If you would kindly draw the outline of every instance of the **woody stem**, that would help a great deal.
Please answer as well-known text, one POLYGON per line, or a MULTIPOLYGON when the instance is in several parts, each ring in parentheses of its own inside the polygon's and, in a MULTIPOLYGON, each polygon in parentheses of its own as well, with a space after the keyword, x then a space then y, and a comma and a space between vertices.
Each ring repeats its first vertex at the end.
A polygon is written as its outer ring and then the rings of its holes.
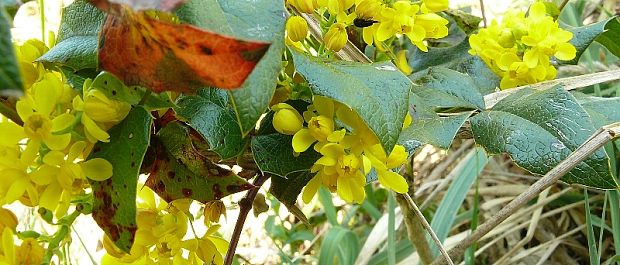
POLYGON ((248 191, 244 197, 238 202, 240 211, 230 242, 229 247, 226 254, 224 265, 228 265, 232 264, 233 259, 238 242, 246 220, 249 213, 252 208, 252 204, 260 188, 266 180, 270 178, 270 174, 261 174, 256 177, 253 184, 255 187, 248 191))

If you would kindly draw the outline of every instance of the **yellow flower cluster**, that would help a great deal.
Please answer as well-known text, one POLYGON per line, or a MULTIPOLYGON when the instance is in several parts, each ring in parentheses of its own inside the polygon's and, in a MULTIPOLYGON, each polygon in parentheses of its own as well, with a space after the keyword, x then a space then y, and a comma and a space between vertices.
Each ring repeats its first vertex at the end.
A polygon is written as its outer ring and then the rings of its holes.
POLYGON ((98 158, 85 160, 96 141, 109 141, 109 136, 106 130, 124 118, 131 107, 126 102, 124 107, 116 108, 112 119, 105 119, 106 115, 100 113, 104 101, 114 105, 123 105, 97 95, 96 88, 89 87, 87 82, 82 96, 68 84, 62 73, 46 69, 43 65, 34 61, 49 49, 39 40, 31 40, 15 47, 17 57, 25 85, 25 95, 16 102, 16 111, 23 122, 22 126, 0 117, 0 176, 4 177, 0 185, 0 204, 8 204, 18 200, 25 205, 33 207, 38 206, 55 212, 57 217, 64 216, 73 197, 84 192, 84 188, 88 186, 86 179, 103 180, 112 176, 112 166, 108 161, 98 158))
POLYGON ((194 236, 189 239, 184 239, 188 231, 190 199, 182 199, 167 203, 159 198, 149 187, 139 187, 137 205, 138 210, 137 219, 138 226, 134 243, 129 255, 118 249, 108 237, 104 237, 103 244, 107 252, 102 260, 101 265, 117 264, 223 264, 223 255, 228 247, 228 242, 215 234, 220 225, 211 225, 202 237, 194 236))
POLYGON ((0 208, 0 234, 1 238, 0 247, 0 264, 40 264, 45 253, 45 249, 33 238, 24 238, 19 246, 15 245, 15 233, 18 220, 14 213, 9 210, 4 208, 0 208))
MULTIPOLYGON (((317 11, 321 14, 327 11, 330 21, 334 21, 324 35, 324 42, 327 48, 333 51, 338 51, 343 48, 348 39, 347 28, 351 26, 362 28, 363 40, 369 45, 374 44, 379 50, 385 50, 382 43, 397 35, 404 35, 422 51, 428 51, 425 39, 438 39, 448 35, 447 20, 435 13, 448 9, 448 0, 424 0, 416 2, 406 1, 398 1, 387 4, 380 0, 288 0, 287 2, 301 12, 310 13, 317 11)), ((286 27, 289 35, 302 36, 290 33, 298 30, 291 30, 296 27, 286 27)), ((297 23, 298 27, 302 28, 301 23, 297 23)))
POLYGON ((499 88, 504 89, 554 79, 558 71, 550 63, 551 55, 560 60, 570 60, 576 57, 576 48, 568 42, 573 36, 571 32, 561 29, 558 24, 552 17, 547 15, 545 3, 537 2, 531 5, 527 16, 522 12, 507 12, 501 23, 494 21, 488 28, 482 29, 478 33, 471 36, 469 41, 471 47, 470 54, 480 56, 491 69, 502 78, 499 88))
MULTIPOLYGON (((403 146, 397 145, 388 156, 376 137, 363 121, 355 112, 345 105, 323 97, 315 96, 312 103, 302 115, 291 106, 285 103, 276 104, 272 108, 275 112, 273 120, 274 128, 280 133, 293 136, 292 145, 295 152, 300 153, 306 151, 314 144, 314 149, 322 155, 311 168, 311 172, 315 174, 303 191, 303 200, 308 203, 314 196, 320 186, 325 186, 348 202, 361 203, 365 197, 366 176, 374 167, 379 181, 382 185, 399 193, 407 192, 408 185, 404 178, 391 170, 403 164, 406 160, 408 155, 403 146)), ((404 124, 410 123, 410 115, 404 124)))

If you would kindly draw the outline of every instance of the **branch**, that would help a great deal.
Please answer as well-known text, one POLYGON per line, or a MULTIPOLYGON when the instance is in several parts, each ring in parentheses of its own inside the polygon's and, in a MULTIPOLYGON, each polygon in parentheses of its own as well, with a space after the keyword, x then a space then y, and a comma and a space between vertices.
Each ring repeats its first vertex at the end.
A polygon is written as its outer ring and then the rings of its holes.
POLYGON ((244 225, 247 217, 249 213, 252 208, 252 204, 260 188, 266 180, 270 178, 270 174, 261 174, 256 177, 253 184, 255 187, 247 192, 245 196, 239 202, 240 211, 231 239, 230 244, 225 257, 224 265, 231 265, 234 257, 236 248, 244 225))
POLYGON ((529 88, 539 90, 541 90, 553 87, 557 85, 563 85, 565 90, 571 90, 601 83, 620 79, 620 69, 613 70, 577 76, 564 78, 542 82, 535 84, 523 86, 497 92, 484 96, 485 105, 487 109, 492 109, 493 106, 506 97, 517 92, 522 89, 529 88))
MULTIPOLYGON (((471 234, 448 252, 452 258, 461 257, 466 249, 472 244, 477 241, 505 220, 515 212, 522 206, 537 196, 544 190, 556 183, 559 179, 592 154, 604 145, 614 139, 620 137, 620 122, 605 126, 598 130, 587 140, 564 160, 531 186, 524 192, 514 199, 497 213, 480 226, 471 234)), ((437 258, 431 265, 447 264, 445 259, 437 258)))
POLYGON ((421 221, 418 217, 414 212, 409 203, 403 194, 398 194, 397 192, 396 200, 400 207, 403 214, 403 219, 407 228, 408 237, 412 244, 414 245, 419 257, 423 264, 430 264, 433 260, 433 255, 431 250, 425 237, 423 232, 424 228, 421 221))
POLYGON ((0 114, 11 120, 15 123, 21 126, 23 126, 23 122, 18 114, 15 109, 13 103, 13 107, 8 99, 0 98, 0 114))

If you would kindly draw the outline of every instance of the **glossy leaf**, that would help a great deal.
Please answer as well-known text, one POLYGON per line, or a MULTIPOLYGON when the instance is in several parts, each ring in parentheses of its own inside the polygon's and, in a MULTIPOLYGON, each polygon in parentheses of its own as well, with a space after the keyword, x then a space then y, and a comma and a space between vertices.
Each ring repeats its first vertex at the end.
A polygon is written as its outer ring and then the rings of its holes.
POLYGON ((228 94, 224 91, 213 89, 204 89, 199 91, 197 95, 193 96, 186 96, 182 97, 177 100, 178 107, 176 112, 178 117, 188 122, 190 126, 202 135, 206 140, 211 150, 217 153, 223 160, 228 159, 236 156, 242 152, 247 140, 243 138, 240 128, 236 120, 234 111, 228 104, 228 94))
POLYGON ((419 77, 413 81, 418 85, 413 87, 412 92, 424 100, 424 103, 431 106, 441 108, 459 108, 484 109, 484 100, 475 83, 468 75, 460 73, 456 71, 441 67, 430 67, 419 77))
POLYGON ((140 107, 134 107, 122 122, 109 130, 110 138, 110 143, 97 143, 94 148, 89 158, 104 158, 113 165, 113 176, 105 181, 90 181, 95 199, 92 214, 96 222, 120 249, 128 253, 133 243, 137 227, 136 218, 136 195, 138 175, 149 142, 152 119, 150 113, 140 107))
POLYGON ((599 128, 606 125, 616 122, 620 122, 620 97, 607 98, 590 96, 577 92, 573 92, 573 94, 576 98, 578 102, 588 113, 592 119, 595 127, 599 128))
POLYGON ((97 55, 98 35, 102 27, 104 20, 104 13, 98 10, 86 0, 77 0, 70 5, 64 8, 57 40, 55 46, 37 60, 57 64, 70 68, 75 71, 87 68, 97 68, 97 55))
POLYGON ((277 177, 271 178, 271 186, 269 192, 281 202, 288 207, 293 206, 296 202, 303 189, 307 184, 315 175, 306 170, 292 173, 287 175, 287 178, 277 177))
POLYGON ((409 92, 412 85, 410 80, 399 71, 395 66, 388 62, 368 64, 339 61, 325 61, 302 54, 291 49, 296 69, 308 82, 314 94, 331 98, 348 106, 358 113, 378 138, 385 150, 392 150, 398 139, 402 126, 401 122, 406 115, 409 92))
POLYGON ((21 80, 19 68, 16 59, 10 31, 11 25, 7 17, 5 17, 5 12, 0 11, 0 54, 3 54, 0 57, 0 96, 21 96, 23 93, 23 84, 21 80))
POLYGON ((411 126, 402 131, 398 142, 406 148, 409 153, 413 153, 417 148, 424 144, 429 144, 442 149, 448 149, 457 133, 470 115, 469 113, 448 117, 439 117, 415 120, 411 126))
POLYGON ((261 116, 267 109, 276 87, 277 77, 281 69, 281 56, 284 46, 284 29, 285 15, 283 1, 259 0, 240 0, 234 1, 212 0, 191 0, 177 10, 178 17, 183 21, 205 29, 214 31, 244 39, 253 39, 272 43, 263 58, 257 65, 255 69, 239 89, 229 91, 231 103, 235 111, 238 122, 244 136, 252 130, 261 116))
POLYGON ((154 146, 157 159, 151 167, 151 172, 146 184, 161 197, 168 202, 178 199, 189 198, 202 202, 217 200, 231 194, 249 189, 254 186, 228 169, 218 166, 196 148, 204 144, 199 142, 204 140, 187 126, 178 121, 174 121, 169 123, 157 133, 157 140, 154 146))
POLYGON ((618 43, 618 39, 620 39, 620 21, 615 17, 602 21, 579 27, 572 27, 565 25, 562 26, 573 33, 573 37, 569 42, 576 47, 577 53, 575 59, 568 61, 564 61, 564 63, 571 64, 577 64, 581 55, 588 48, 592 42, 596 41, 600 43, 615 55, 620 57, 620 43, 618 43))
MULTIPOLYGON (((587 112, 580 106, 572 95, 559 87, 540 91, 525 89, 507 97, 498 103, 492 110, 483 112, 470 119, 475 140, 491 154, 507 152, 518 165, 536 174, 543 175, 567 157, 585 141, 596 130, 587 112)), ((610 171, 609 159, 603 148, 599 150, 564 176, 563 181, 604 189, 614 189, 618 186, 610 171)))
POLYGON ((307 171, 321 155, 312 149, 294 156, 294 151, 292 147, 292 136, 276 133, 274 134, 254 136, 251 143, 253 155, 257 165, 264 172, 268 172, 285 178, 290 174, 294 172, 307 171))
MULTIPOLYGON (((91 86, 100 90, 106 96, 111 99, 128 102, 130 104, 135 105, 141 102, 148 91, 143 87, 135 86, 129 87, 125 86, 120 80, 110 73, 104 71, 98 74, 93 80, 91 86)), ((150 111, 172 108, 176 106, 171 100, 169 95, 165 93, 155 94, 151 93, 145 96, 147 97, 142 104, 144 108, 150 111)))

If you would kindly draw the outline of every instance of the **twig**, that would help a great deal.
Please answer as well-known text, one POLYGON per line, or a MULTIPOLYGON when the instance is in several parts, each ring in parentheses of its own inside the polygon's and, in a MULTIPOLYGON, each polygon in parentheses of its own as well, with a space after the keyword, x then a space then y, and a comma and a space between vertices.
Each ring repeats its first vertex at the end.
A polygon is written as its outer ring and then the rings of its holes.
POLYGON ((261 174, 256 177, 253 184, 255 187, 248 191, 244 197, 239 202, 239 214, 231 239, 229 247, 227 251, 224 263, 226 265, 231 265, 234 257, 236 248, 243 228, 244 224, 249 213, 252 208, 252 204, 260 188, 266 180, 270 178, 270 174, 261 174))
POLYGON ((559 7, 560 12, 561 14, 561 12, 567 4, 569 1, 570 0, 564 0, 559 7))
POLYGON ((21 126, 23 126, 23 122, 18 114, 15 109, 8 105, 9 104, 7 100, 1 99, 0 100, 0 114, 11 120, 15 123, 21 126))
POLYGON ((432 251, 423 233, 424 229, 422 222, 414 212, 409 203, 403 194, 397 194, 396 200, 400 207, 403 214, 403 219, 407 228, 408 236, 409 239, 414 246, 423 264, 430 264, 433 260, 433 256, 432 251))
MULTIPOLYGON (((570 155, 524 192, 518 196, 504 207, 497 213, 480 226, 470 235, 449 251, 450 257, 460 257, 469 246, 481 238, 505 220, 515 212, 522 206, 540 194, 541 192, 555 183, 563 176, 605 144, 610 141, 620 136, 620 122, 603 127, 598 130, 578 148, 570 155)), ((444 259, 438 258, 432 263, 433 265, 446 264, 444 259)))
POLYGON ((407 202, 422 224, 429 234, 441 253, 443 258, 438 258, 445 262, 450 265, 454 265, 450 257, 430 225, 426 220, 422 213, 417 206, 409 194, 405 193, 401 194, 407 202))
POLYGON ((481 12, 483 23, 483 27, 486 28, 487 26, 487 20, 484 6, 484 2, 483 0, 479 0, 481 12))
POLYGON ((506 97, 519 91, 526 88, 541 90, 553 87, 557 85, 563 85, 564 90, 571 90, 601 83, 620 79, 620 69, 607 71, 559 79, 542 82, 536 84, 523 86, 507 90, 497 92, 484 96, 485 105, 487 109, 492 109, 493 106, 506 97))

